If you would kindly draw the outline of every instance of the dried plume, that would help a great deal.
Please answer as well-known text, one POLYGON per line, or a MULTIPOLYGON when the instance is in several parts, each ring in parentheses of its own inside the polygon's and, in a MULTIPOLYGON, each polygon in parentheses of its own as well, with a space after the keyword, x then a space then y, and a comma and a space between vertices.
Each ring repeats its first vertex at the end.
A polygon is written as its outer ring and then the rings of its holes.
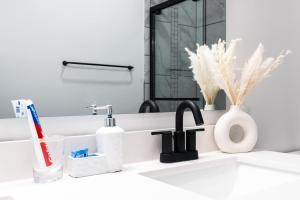
POLYGON ((214 77, 213 79, 213 74, 212 69, 216 67, 217 63, 213 54, 209 47, 205 45, 199 46, 201 45, 197 44, 197 48, 196 53, 190 51, 188 48, 184 49, 188 52, 190 61, 191 61, 191 66, 188 68, 191 68, 194 75, 194 78, 197 82, 201 89, 201 91, 206 102, 206 104, 213 104, 217 94, 220 88, 219 87, 216 83, 214 77))
POLYGON ((225 41, 219 40, 217 44, 212 45, 212 51, 215 57, 217 64, 213 66, 214 77, 216 82, 220 88, 224 90, 232 104, 233 105, 241 105, 244 101, 245 97, 252 91, 255 86, 264 79, 270 76, 271 72, 277 68, 283 61, 283 60, 290 52, 289 50, 281 52, 277 58, 270 57, 263 59, 264 48, 262 44, 259 44, 257 48, 252 55, 249 60, 245 63, 243 68, 239 79, 237 79, 234 66, 236 58, 236 50, 237 44, 240 39, 235 39, 230 42, 228 46, 227 50, 225 50, 225 41))

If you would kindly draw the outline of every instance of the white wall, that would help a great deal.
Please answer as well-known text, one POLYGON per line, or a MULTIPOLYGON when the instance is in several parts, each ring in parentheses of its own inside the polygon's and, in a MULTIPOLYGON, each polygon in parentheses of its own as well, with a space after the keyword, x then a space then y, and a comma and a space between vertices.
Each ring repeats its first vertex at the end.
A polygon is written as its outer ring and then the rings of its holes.
POLYGON ((266 55, 271 56, 278 55, 281 50, 286 49, 292 50, 293 54, 289 55, 284 64, 279 69, 275 71, 271 77, 260 84, 249 96, 245 104, 256 121, 259 129, 259 139, 257 147, 266 149, 282 151, 287 151, 295 149, 300 149, 300 107, 299 103, 300 93, 300 38, 300 14, 299 10, 300 6, 300 1, 294 0, 227 0, 227 39, 238 38, 242 38, 238 55, 243 60, 247 59, 261 41, 264 45, 266 50, 266 55))
POLYGON ((17 98, 31 98, 35 103, 41 116, 46 116, 91 114, 83 108, 95 101, 99 104, 113 104, 116 113, 130 113, 137 112, 139 106, 143 100, 144 58, 144 35, 143 25, 144 21, 144 2, 140 0, 46 0, 1 0, 0 5, 0 118, 13 116, 10 100, 17 98), (131 65, 135 67, 131 74, 125 70, 118 71, 93 69, 62 68, 62 60, 112 64, 131 65))

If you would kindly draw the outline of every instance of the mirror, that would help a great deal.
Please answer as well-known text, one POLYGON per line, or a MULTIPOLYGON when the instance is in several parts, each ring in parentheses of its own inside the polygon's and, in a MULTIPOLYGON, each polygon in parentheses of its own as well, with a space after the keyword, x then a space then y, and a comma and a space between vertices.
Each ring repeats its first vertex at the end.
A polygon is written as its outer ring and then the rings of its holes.
MULTIPOLYGON (((158 18, 162 20, 174 6, 181 10, 177 15, 183 17, 187 24, 195 24, 195 20, 199 22, 202 14, 206 19, 206 42, 225 36, 225 0, 199 1, 186 0, 181 1, 133 0, 126 1, 108 0, 98 1, 94 0, 78 1, 63 0, 57 1, 5 0, 0 2, 0 22, 2 26, 0 34, 0 118, 15 118, 11 100, 26 98, 33 100, 40 116, 49 117, 59 116, 88 115, 92 114, 92 110, 85 107, 95 104, 100 105, 113 104, 114 114, 137 113, 142 103, 146 100, 155 100, 159 107, 161 112, 173 111, 180 100, 175 101, 162 101, 153 98, 153 94, 150 90, 154 84, 160 89, 166 84, 150 82, 149 66, 153 56, 150 57, 150 7, 154 7, 167 2, 177 2, 178 4, 164 9, 158 18), (201 11, 201 5, 206 5, 206 12, 201 11), (146 10, 145 20, 143 15, 146 10), (128 69, 128 65, 133 67, 128 69)), ((198 88, 189 71, 179 72, 178 80, 186 77, 183 82, 192 92, 186 90, 182 97, 196 97, 199 105, 204 105, 198 88)), ((190 40, 190 34, 189 29, 183 29, 177 34, 186 34, 186 36, 176 51, 181 52, 184 45, 191 48, 194 44, 204 33, 199 32, 197 40, 190 40)), ((184 68, 188 58, 184 53, 177 61, 182 63, 175 68, 184 68)), ((165 38, 158 39, 155 43, 161 48, 171 35, 164 35, 165 38)), ((168 88, 180 89, 181 81, 169 82, 168 88)), ((159 57, 155 60, 165 63, 171 56, 159 57)), ((179 93, 170 97, 181 98, 179 93)), ((169 70, 174 68, 174 65, 164 68, 169 70)), ((220 106, 226 101, 222 97, 220 106)), ((166 51, 163 55, 167 55, 171 53, 166 51)), ((160 31, 165 31, 163 26, 160 31)))
MULTIPOLYGON (((225 1, 217 0, 206 1, 204 0, 185 0, 181 1, 169 1, 151 8, 150 26, 151 50, 150 96, 152 100, 156 101, 162 111, 169 112, 175 111, 179 103, 184 100, 194 100, 200 107, 204 108, 205 102, 198 84, 194 81, 191 69, 189 69, 190 61, 185 50, 186 47, 194 51, 196 48, 196 43, 209 45, 216 42, 220 38, 225 39, 226 28, 225 27, 225 1)), ((217 109, 225 109, 225 94, 221 92, 216 98, 215 105, 217 109)))

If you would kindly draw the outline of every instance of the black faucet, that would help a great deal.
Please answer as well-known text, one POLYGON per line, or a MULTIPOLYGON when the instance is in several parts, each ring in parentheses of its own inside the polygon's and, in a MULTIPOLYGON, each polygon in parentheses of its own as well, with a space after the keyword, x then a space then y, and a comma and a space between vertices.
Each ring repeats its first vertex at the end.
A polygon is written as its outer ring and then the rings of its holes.
POLYGON ((139 113, 146 113, 146 110, 148 106, 150 109, 150 113, 160 112, 159 106, 152 100, 148 100, 144 101, 141 105, 139 109, 139 113))
POLYGON ((152 132, 152 135, 156 135, 161 134, 162 136, 162 151, 160 155, 160 161, 163 163, 170 163, 198 159, 198 152, 196 149, 196 131, 204 131, 204 128, 194 129, 186 131, 186 134, 183 130, 183 117, 185 110, 189 108, 192 111, 196 125, 203 125, 203 118, 199 108, 196 104, 189 100, 188 100, 181 103, 178 107, 176 111, 176 129, 174 134, 170 131, 156 132, 152 132))

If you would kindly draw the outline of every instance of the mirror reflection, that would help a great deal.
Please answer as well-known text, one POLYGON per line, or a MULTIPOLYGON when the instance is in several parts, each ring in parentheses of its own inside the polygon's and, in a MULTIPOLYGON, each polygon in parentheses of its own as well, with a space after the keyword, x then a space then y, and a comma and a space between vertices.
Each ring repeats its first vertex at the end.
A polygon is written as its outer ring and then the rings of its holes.
MULTIPOLYGON (((205 44, 210 45, 219 39, 225 39, 225 1, 183 0, 185 1, 167 1, 151 8, 150 17, 150 28, 151 48, 150 57, 151 61, 150 88, 150 95, 151 99, 156 101, 162 111, 171 112, 175 111, 178 105, 184 100, 194 100, 202 109, 205 104, 204 98, 198 85, 194 80, 192 70, 189 69, 190 61, 187 55, 185 48, 195 51, 197 43, 200 45, 205 44)), ((225 109, 225 95, 221 92, 215 99, 216 109, 225 109)))
MULTIPOLYGON (((171 0, 167 1, 149 0, 134 0, 124 1, 106 0, 98 1, 94 0, 80 1, 52 1, 42 2, 30 0, 17 2, 5 0, 0 8, 0 23, 2 27, 0 33, 0 118, 11 118, 15 116, 11 100, 22 99, 32 99, 40 115, 50 117, 56 116, 87 115, 93 114, 93 106, 112 104, 115 114, 151 112, 173 112, 179 103, 186 99, 192 100, 202 107, 205 103, 199 87, 192 77, 188 55, 183 48, 187 47, 192 50, 196 50, 196 43, 209 45, 220 38, 225 39, 225 0, 171 0)), ((225 109, 225 96, 220 92, 216 101, 216 109, 225 109)))

